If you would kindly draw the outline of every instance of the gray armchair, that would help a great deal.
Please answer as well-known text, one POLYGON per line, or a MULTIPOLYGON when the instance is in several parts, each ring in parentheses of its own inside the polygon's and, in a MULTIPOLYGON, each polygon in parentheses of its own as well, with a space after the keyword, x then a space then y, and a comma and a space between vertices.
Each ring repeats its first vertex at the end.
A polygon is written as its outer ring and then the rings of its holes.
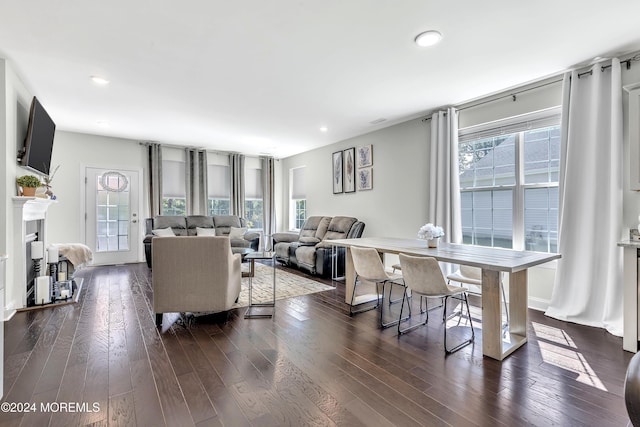
POLYGON ((153 298, 153 308, 156 315, 156 323, 158 327, 162 322, 162 314, 166 312, 219 312, 229 310, 237 300, 241 289, 241 255, 232 253, 229 237, 214 236, 206 237, 185 236, 183 237, 159 237, 153 239, 153 262, 154 268, 152 274, 153 298))

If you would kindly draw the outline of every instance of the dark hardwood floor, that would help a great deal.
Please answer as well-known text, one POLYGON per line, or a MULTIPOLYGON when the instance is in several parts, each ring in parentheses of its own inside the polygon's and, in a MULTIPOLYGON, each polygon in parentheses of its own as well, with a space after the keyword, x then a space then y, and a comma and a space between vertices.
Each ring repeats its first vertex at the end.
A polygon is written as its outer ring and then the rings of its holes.
MULTIPOLYGON (((344 302, 344 286, 338 282, 336 290, 278 301, 274 319, 243 319, 244 309, 232 311, 227 320, 224 315, 200 317, 186 327, 180 321, 162 330, 155 329, 151 308, 150 273, 144 264, 89 268, 78 272, 85 280, 78 304, 17 313, 5 326, 4 393, 0 426, 77 426, 91 425, 188 426, 282 426, 330 425, 353 426, 470 425, 493 426, 626 426, 628 422, 623 397, 625 371, 632 354, 622 351, 622 340, 601 330, 553 320, 530 310, 529 343, 501 363, 482 356, 481 322, 475 322, 476 342, 447 357, 443 350, 443 326, 439 311, 433 311, 428 325, 398 338, 394 328, 379 330, 376 310, 349 317, 344 302), (8 404, 16 409, 26 402, 33 412, 5 412, 8 404)), ((470 331, 467 327, 455 327, 451 335, 456 340, 470 331)), ((418 321, 416 300, 413 321, 418 321)))

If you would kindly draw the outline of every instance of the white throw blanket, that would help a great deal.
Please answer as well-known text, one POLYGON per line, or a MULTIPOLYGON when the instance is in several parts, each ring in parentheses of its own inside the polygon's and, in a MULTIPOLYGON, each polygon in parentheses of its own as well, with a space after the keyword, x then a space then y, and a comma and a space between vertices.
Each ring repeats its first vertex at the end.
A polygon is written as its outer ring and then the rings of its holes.
POLYGON ((87 246, 83 244, 77 243, 69 243, 65 244, 51 244, 59 249, 59 255, 66 257, 73 265, 76 268, 88 263, 92 263, 93 255, 91 249, 87 246))

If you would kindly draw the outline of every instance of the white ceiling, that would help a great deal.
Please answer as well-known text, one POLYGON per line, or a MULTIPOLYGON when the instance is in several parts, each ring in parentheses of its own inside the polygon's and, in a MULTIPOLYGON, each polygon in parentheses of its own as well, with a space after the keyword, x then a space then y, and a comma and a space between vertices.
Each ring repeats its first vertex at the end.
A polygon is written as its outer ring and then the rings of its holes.
POLYGON ((640 49, 640 0, 623 0, 457 1, 411 0, 114 0, 102 2, 82 0, 0 0, 0 56, 9 59, 29 89, 39 98, 61 130, 145 140, 256 155, 265 152, 282 158, 423 115, 436 107, 453 105, 530 81, 536 80, 591 61, 595 56, 614 56, 640 49), (445 36, 439 46, 421 49, 412 42, 419 32, 435 28, 445 36), (112 83, 100 88, 89 80, 90 75, 104 76, 112 83), (109 121, 109 128, 100 127, 97 121, 109 121), (387 121, 376 125, 369 123, 382 117, 387 121), (328 133, 319 132, 320 126, 328 126, 328 133))

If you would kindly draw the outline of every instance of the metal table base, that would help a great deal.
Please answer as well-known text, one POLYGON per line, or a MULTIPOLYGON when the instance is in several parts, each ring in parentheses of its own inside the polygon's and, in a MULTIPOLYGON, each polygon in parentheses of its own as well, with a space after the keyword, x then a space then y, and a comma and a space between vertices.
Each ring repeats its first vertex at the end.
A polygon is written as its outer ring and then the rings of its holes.
POLYGON ((249 276, 249 305, 244 316, 245 319, 252 318, 272 318, 275 312, 276 290, 276 269, 275 252, 254 252, 246 255, 245 259, 250 261, 250 271, 255 271, 255 260, 262 260, 271 259, 273 270, 273 278, 272 299, 270 302, 258 303, 254 303, 252 294, 253 288, 252 282, 253 278, 253 274, 249 276), (261 309, 264 308, 272 308, 271 313, 265 313, 255 312, 255 309, 261 309))

